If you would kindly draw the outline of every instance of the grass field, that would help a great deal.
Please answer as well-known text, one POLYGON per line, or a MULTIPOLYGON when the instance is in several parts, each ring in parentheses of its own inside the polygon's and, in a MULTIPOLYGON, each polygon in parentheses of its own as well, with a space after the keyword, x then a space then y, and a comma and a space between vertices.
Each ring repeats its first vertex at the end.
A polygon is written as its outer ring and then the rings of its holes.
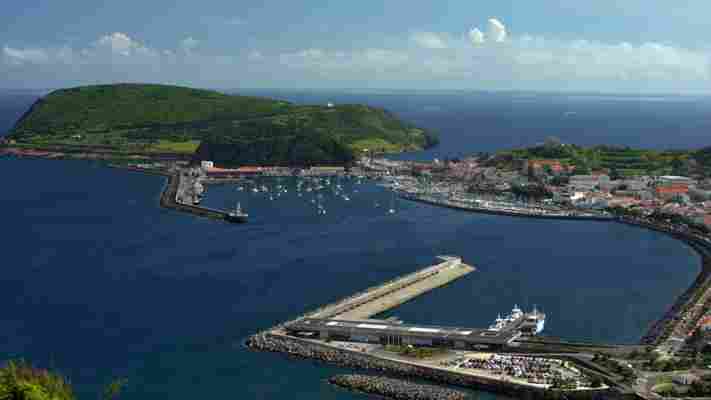
POLYGON ((405 146, 398 144, 394 144, 387 141, 383 139, 377 138, 371 138, 367 139, 358 140, 350 144, 349 146, 356 154, 362 153, 366 149, 377 153, 384 152, 393 153, 400 152, 405 150, 405 146))
POLYGON ((191 154, 195 153, 201 142, 196 140, 194 140, 183 142, 177 142, 162 140, 160 140, 158 144, 155 144, 150 147, 150 151, 166 153, 170 153, 191 154))

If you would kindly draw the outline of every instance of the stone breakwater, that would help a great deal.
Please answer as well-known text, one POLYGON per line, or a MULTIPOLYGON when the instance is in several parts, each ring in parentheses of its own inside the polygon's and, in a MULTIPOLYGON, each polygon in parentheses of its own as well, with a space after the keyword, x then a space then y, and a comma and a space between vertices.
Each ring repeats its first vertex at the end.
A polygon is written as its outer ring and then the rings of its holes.
POLYGON ((599 221, 612 221, 613 217, 609 215, 595 214, 569 211, 567 212, 554 212, 550 211, 546 212, 532 209, 521 208, 517 209, 509 209, 494 207, 486 207, 460 201, 440 199, 415 194, 407 192, 397 192, 401 198, 408 200, 442 207, 479 213, 517 217, 541 219, 572 220, 599 221))
POLYGON ((329 378, 328 382, 334 385, 347 389, 360 392, 382 396, 399 400, 464 400, 468 398, 467 394, 463 392, 431 385, 424 385, 402 380, 382 377, 365 375, 352 375, 339 375, 329 378))
POLYGON ((180 178, 179 174, 170 174, 160 197, 160 206, 166 208, 203 217, 211 218, 224 221, 226 213, 222 211, 196 206, 179 203, 175 200, 179 184, 180 178))
POLYGON ((470 375, 377 357, 353 350, 343 349, 305 339, 267 332, 263 332, 250 337, 245 345, 252 350, 281 353, 293 358, 313 360, 345 368, 375 372, 400 378, 421 379, 436 383, 489 391, 523 399, 536 399, 563 398, 583 400, 601 398, 612 399, 625 397, 615 390, 577 391, 568 391, 564 392, 547 390, 539 387, 518 385, 503 381, 479 376, 470 375))

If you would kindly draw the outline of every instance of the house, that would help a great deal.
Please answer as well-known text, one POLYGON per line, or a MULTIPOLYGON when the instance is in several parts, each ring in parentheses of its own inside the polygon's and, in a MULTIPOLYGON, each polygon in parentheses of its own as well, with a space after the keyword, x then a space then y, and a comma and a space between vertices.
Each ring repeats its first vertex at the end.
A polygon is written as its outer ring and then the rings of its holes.
POLYGON ((528 169, 532 170, 534 175, 544 172, 548 167, 550 170, 553 174, 557 175, 565 171, 567 169, 557 160, 530 160, 527 164, 528 169))
POLYGON ((670 176, 662 176, 658 177, 657 181, 658 185, 684 185, 688 186, 694 183, 693 179, 687 177, 679 176, 674 176, 668 175, 670 176))
POLYGON ((666 200, 670 200, 675 197, 681 195, 687 195, 689 192, 689 188, 687 184, 682 184, 676 183, 668 184, 659 184, 655 189, 655 194, 658 198, 666 200))
POLYGON ((684 374, 677 375, 672 378, 672 382, 677 384, 680 385, 690 385, 699 380, 699 377, 693 374, 688 373, 684 373, 684 374))
POLYGON ((588 192, 600 187, 600 185, 609 185, 610 179, 608 175, 574 175, 570 177, 569 185, 573 191, 583 191, 588 192))

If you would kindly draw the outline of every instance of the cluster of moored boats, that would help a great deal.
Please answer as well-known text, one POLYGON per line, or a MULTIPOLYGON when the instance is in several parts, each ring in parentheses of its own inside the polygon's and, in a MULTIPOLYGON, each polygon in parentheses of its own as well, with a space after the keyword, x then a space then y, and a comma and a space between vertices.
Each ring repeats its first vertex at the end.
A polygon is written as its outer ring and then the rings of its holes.
MULTIPOLYGON (((310 177, 298 178, 295 185, 291 185, 279 178, 272 180, 249 180, 237 186, 236 191, 250 193, 254 195, 264 195, 268 201, 276 201, 290 193, 299 198, 304 198, 312 204, 318 215, 327 215, 326 200, 327 198, 350 202, 353 196, 359 193, 357 186, 363 183, 362 178, 354 177, 342 177, 310 177), (352 182, 344 182, 344 180, 352 180, 352 182)), ((394 192, 391 196, 390 206, 387 210, 389 214, 395 214, 395 197, 394 192)), ((374 201, 374 208, 382 208, 380 202, 374 201)))

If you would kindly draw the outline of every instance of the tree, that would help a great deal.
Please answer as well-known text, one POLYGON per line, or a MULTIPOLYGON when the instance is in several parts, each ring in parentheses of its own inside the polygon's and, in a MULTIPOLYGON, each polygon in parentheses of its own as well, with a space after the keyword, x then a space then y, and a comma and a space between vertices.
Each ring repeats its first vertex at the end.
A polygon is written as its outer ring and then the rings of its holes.
POLYGON ((598 388, 603 386, 603 382, 602 379, 597 376, 593 376, 591 380, 591 387, 594 388, 598 388))
POLYGON ((609 176, 611 180, 617 180, 622 178, 622 176, 619 172, 617 168, 613 167, 610 169, 609 176))
POLYGON ((126 386, 128 382, 128 380, 124 378, 119 378, 121 379, 116 379, 109 384, 105 387, 102 399, 105 400, 113 400, 117 398, 126 386))

